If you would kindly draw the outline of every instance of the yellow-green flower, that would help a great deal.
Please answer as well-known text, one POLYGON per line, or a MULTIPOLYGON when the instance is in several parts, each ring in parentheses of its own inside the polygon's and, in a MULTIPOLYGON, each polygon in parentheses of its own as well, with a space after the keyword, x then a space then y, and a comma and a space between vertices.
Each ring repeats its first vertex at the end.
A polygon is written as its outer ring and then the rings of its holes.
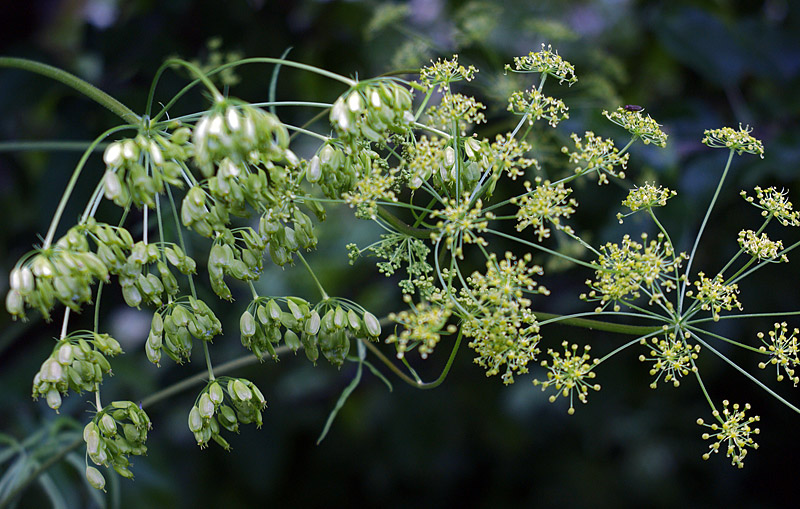
POLYGON ((646 144, 652 143, 661 147, 665 147, 668 135, 661 130, 661 125, 656 122, 649 114, 645 117, 641 111, 630 111, 621 107, 613 112, 603 111, 603 115, 607 117, 612 123, 616 124, 625 129, 633 135, 641 139, 646 144))
POLYGON ((570 86, 577 81, 574 70, 574 66, 560 57, 557 52, 553 50, 551 44, 546 47, 542 43, 542 50, 538 52, 530 52, 527 56, 514 57, 514 70, 510 65, 506 64, 505 69, 508 71, 524 73, 545 73, 554 77, 561 83, 567 81, 570 86))
POLYGON ((743 462, 749 448, 757 449, 758 445, 753 439, 752 435, 761 433, 759 428, 752 428, 752 424, 761 420, 759 416, 746 417, 744 413, 752 408, 747 403, 742 410, 739 404, 732 404, 732 410, 728 409, 729 403, 726 399, 723 403, 724 409, 721 417, 719 411, 715 410, 711 413, 719 423, 706 424, 702 419, 697 419, 698 424, 710 428, 711 433, 707 432, 702 435, 703 440, 716 440, 709 447, 709 451, 702 455, 705 460, 709 459, 711 453, 717 453, 724 445, 727 457, 731 458, 731 464, 743 469, 743 462))
POLYGON ((552 357, 552 362, 542 361, 542 366, 549 370, 547 374, 548 380, 544 381, 534 380, 533 385, 542 385, 542 391, 551 386, 558 392, 549 397, 549 402, 554 402, 558 396, 569 397, 570 405, 568 412, 571 416, 574 412, 573 395, 582 403, 587 403, 587 395, 590 388, 598 392, 601 388, 599 384, 590 384, 587 380, 592 379, 596 376, 592 369, 597 360, 593 360, 590 365, 589 345, 584 346, 584 351, 582 355, 577 355, 578 345, 564 341, 562 345, 564 349, 563 355, 549 348, 547 353, 552 357))
POLYGON ((763 332, 759 332, 757 335, 764 345, 759 348, 760 352, 770 355, 770 360, 766 362, 762 362, 758 364, 760 369, 766 368, 768 364, 776 365, 777 379, 780 383, 784 377, 780 372, 781 367, 796 387, 800 381, 800 377, 797 376, 794 368, 800 363, 800 359, 798 356, 798 341, 797 337, 800 332, 799 328, 794 328, 789 335, 787 323, 783 322, 774 324, 774 330, 767 332, 768 341, 763 332))
POLYGON ((740 123, 738 131, 730 127, 726 127, 719 129, 705 130, 702 142, 708 146, 714 148, 726 148, 737 151, 740 154, 745 152, 760 156, 763 160, 764 154, 764 149, 761 141, 756 139, 749 134, 753 130, 748 126, 742 127, 740 123))

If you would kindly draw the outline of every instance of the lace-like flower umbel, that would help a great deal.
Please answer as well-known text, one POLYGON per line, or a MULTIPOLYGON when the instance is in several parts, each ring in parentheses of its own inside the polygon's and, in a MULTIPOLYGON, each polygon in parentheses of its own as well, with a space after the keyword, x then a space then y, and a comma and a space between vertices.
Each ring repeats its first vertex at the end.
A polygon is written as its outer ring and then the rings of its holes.
POLYGON ((699 280, 694 283, 697 289, 696 295, 692 290, 687 292, 687 296, 701 302, 701 309, 712 312, 713 321, 718 321, 720 317, 720 311, 723 309, 730 311, 735 307, 741 310, 742 306, 736 296, 739 292, 738 285, 734 283, 728 285, 724 284, 724 280, 721 274, 717 274, 713 279, 707 278, 702 271, 698 275, 699 280))
POLYGON ((439 84, 440 90, 449 89, 449 83, 464 80, 471 81, 478 70, 473 66, 465 67, 458 64, 458 55, 453 55, 452 59, 448 60, 442 60, 440 59, 435 62, 431 61, 431 65, 420 70, 420 82, 428 88, 439 84))
POLYGON ((542 182, 538 177, 536 181, 537 186, 532 189, 529 181, 524 183, 527 193, 521 197, 512 199, 512 203, 520 205, 516 215, 518 222, 516 229, 520 232, 529 226, 533 226, 540 242, 550 236, 550 229, 545 227, 545 221, 549 222, 557 229, 562 229, 568 233, 573 233, 572 227, 561 225, 561 218, 569 218, 575 211, 575 207, 579 204, 573 199, 568 197, 573 190, 564 187, 563 182, 553 186, 549 181, 542 182))
POLYGON ((444 238, 446 247, 453 250, 454 254, 463 259, 462 243, 472 243, 486 246, 487 242, 479 234, 486 231, 488 227, 488 221, 494 218, 493 213, 482 214, 482 200, 477 200, 471 209, 469 195, 465 194, 461 201, 451 200, 444 210, 435 210, 430 216, 442 218, 435 226, 440 231, 432 236, 432 240, 439 241, 444 238))
POLYGON ((746 417, 744 413, 752 408, 747 404, 740 410, 740 404, 732 404, 732 410, 728 409, 729 403, 726 399, 723 403, 724 409, 721 417, 719 411, 715 410, 712 414, 719 423, 706 424, 702 419, 697 419, 698 424, 708 427, 712 432, 707 432, 702 435, 703 440, 716 440, 709 447, 709 451, 702 455, 705 460, 709 459, 711 453, 718 453, 721 447, 725 445, 726 456, 731 458, 731 464, 743 469, 743 462, 749 448, 757 449, 758 445, 753 439, 752 435, 760 432, 759 428, 752 428, 752 424, 761 420, 759 416, 746 417))
POLYGON ((549 370, 547 374, 548 381, 533 380, 534 385, 541 385, 543 391, 550 386, 554 387, 557 392, 549 397, 549 402, 554 402, 558 396, 569 397, 570 405, 568 412, 570 415, 574 414, 573 395, 582 403, 587 403, 587 395, 590 388, 598 392, 601 388, 599 384, 590 384, 587 380, 593 379, 596 375, 592 370, 592 364, 597 363, 596 359, 589 364, 590 357, 588 353, 590 349, 589 345, 584 346, 584 352, 581 356, 577 354, 578 344, 569 345, 565 340, 562 345, 565 349, 563 355, 549 348, 547 353, 553 358, 550 364, 545 359, 541 365, 549 370))
POLYGON ((577 81, 574 70, 574 66, 560 57, 556 51, 553 51, 552 46, 542 44, 542 50, 538 52, 530 52, 528 55, 520 57, 514 57, 514 70, 508 63, 504 68, 508 71, 524 73, 545 73, 559 80, 559 83, 566 81, 570 86, 577 81))
POLYGON ((784 226, 800 226, 800 211, 794 211, 792 203, 788 198, 788 191, 783 190, 779 191, 774 187, 770 187, 765 190, 758 186, 754 188, 756 194, 755 198, 748 196, 745 191, 741 191, 741 196, 749 203, 762 210, 761 215, 764 217, 774 217, 784 226), (754 203, 757 198, 758 203, 754 203))
POLYGON ((550 126, 556 127, 558 123, 569 118, 568 108, 562 100, 544 95, 534 87, 531 90, 514 92, 509 99, 509 104, 507 110, 517 115, 528 115, 528 123, 532 125, 534 121, 543 118, 547 119, 550 126))
MULTIPOLYGON (((663 378, 664 382, 671 383, 677 388, 680 384, 679 378, 697 370, 692 363, 700 349, 699 345, 691 346, 683 340, 677 338, 674 333, 669 333, 665 338, 653 338, 649 353, 650 357, 643 355, 638 356, 641 362, 650 361, 654 363, 649 375, 657 377, 649 386, 655 390, 657 383, 663 378)), ((647 346, 646 339, 642 339, 640 343, 647 346)))
POLYGON ((486 274, 475 272, 466 280, 470 288, 462 290, 459 300, 470 311, 470 315, 462 320, 462 332, 475 340, 468 344, 479 355, 475 359, 476 363, 487 369, 486 376, 497 375, 503 366, 507 367, 502 377, 504 384, 514 383, 514 373, 528 373, 527 365, 539 352, 537 347, 540 337, 538 333, 539 326, 534 314, 529 309, 531 302, 525 295, 532 293, 549 294, 548 290, 534 282, 533 276, 542 274, 542 268, 536 265, 528 266, 532 256, 528 253, 519 261, 510 252, 506 252, 505 258, 499 261, 493 253, 486 264, 486 274))
MULTIPOLYGON (((457 330, 453 324, 447 325, 451 312, 449 308, 437 305, 433 306, 426 302, 420 302, 413 306, 411 310, 389 315, 389 319, 404 326, 404 330, 399 335, 395 333, 386 338, 386 343, 396 343, 397 358, 402 359, 410 346, 418 342, 420 355, 424 360, 432 352, 440 340, 442 333, 451 334, 457 330)), ((407 295, 403 299, 409 303, 411 298, 407 295)))
POLYGON ((648 183, 641 187, 637 187, 631 190, 626 198, 622 203, 622 205, 629 208, 631 212, 623 215, 620 212, 617 216, 622 224, 622 217, 626 217, 640 210, 647 210, 654 207, 665 206, 668 199, 676 195, 676 192, 660 186, 656 187, 648 183))
POLYGON ((798 356, 798 341, 797 337, 800 332, 799 328, 794 328, 790 334, 788 334, 788 325, 784 322, 774 324, 774 330, 767 332, 768 340, 763 332, 758 332, 757 337, 765 344, 759 348, 760 351, 770 356, 770 360, 766 362, 762 362, 758 364, 760 369, 765 369, 769 363, 776 367, 777 380, 780 382, 784 379, 784 375, 780 373, 781 367, 796 387, 800 381, 800 377, 797 376, 794 368, 800 363, 800 359, 798 356))
POLYGON ((738 131, 730 127, 726 127, 719 129, 705 130, 702 142, 712 148, 726 148, 737 151, 740 154, 745 152, 760 156, 763 160, 764 154, 764 149, 761 141, 756 139, 749 134, 753 130, 748 126, 742 127, 740 123, 738 131))
POLYGON ((633 135, 640 138, 646 144, 652 143, 661 147, 665 147, 668 136, 660 129, 661 125, 656 122, 649 114, 645 118, 640 111, 629 111, 621 107, 613 112, 603 111, 603 115, 607 117, 612 123, 616 124, 625 129, 633 135))
POLYGON ((576 174, 585 174, 593 171, 597 173, 599 186, 609 182, 606 174, 619 178, 624 179, 626 166, 629 157, 627 153, 619 157, 619 150, 615 148, 613 140, 607 139, 597 136, 591 131, 585 131, 585 141, 574 133, 571 136, 577 150, 571 153, 567 147, 562 147, 561 152, 569 155, 569 163, 577 165, 574 170, 576 174))
POLYGON ((760 260, 767 260, 783 262, 789 262, 785 254, 779 254, 783 249, 782 241, 771 241, 764 232, 759 237, 753 230, 741 230, 738 236, 738 242, 741 248, 747 253, 760 260))

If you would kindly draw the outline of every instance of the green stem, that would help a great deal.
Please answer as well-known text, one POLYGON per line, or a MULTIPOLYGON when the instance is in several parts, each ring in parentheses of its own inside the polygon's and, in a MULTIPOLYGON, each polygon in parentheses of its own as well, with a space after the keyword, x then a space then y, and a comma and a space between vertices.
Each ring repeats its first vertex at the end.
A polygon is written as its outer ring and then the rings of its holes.
POLYGON ((132 110, 111 96, 96 87, 72 74, 58 68, 38 62, 22 58, 0 57, 0 67, 14 68, 39 74, 55 80, 74 89, 108 109, 128 123, 138 125, 141 120, 132 110))
POLYGON ((309 265, 306 260, 299 251, 296 254, 308 271, 315 283, 321 295, 323 301, 327 301, 329 298, 329 296, 324 289, 314 272, 309 265))
POLYGON ((202 341, 203 346, 203 350, 207 368, 208 374, 208 380, 212 381, 215 380, 215 377, 213 368, 212 363, 210 358, 210 354, 207 341, 202 341))
POLYGON ((197 79, 205 85, 212 94, 215 102, 220 102, 224 100, 224 96, 217 88, 209 78, 200 68, 193 64, 182 59, 169 59, 163 64, 168 66, 175 65, 179 65, 184 67, 197 77, 197 79))
POLYGON ((430 236, 432 231, 428 229, 411 227, 395 216, 384 207, 378 206, 378 216, 400 232, 412 237, 424 240, 430 240, 430 236))
MULTIPOLYGON (((9 141, 7 142, 0 142, 0 152, 35 151, 49 152, 56 151, 84 151, 92 142, 80 141, 9 141)), ((107 147, 108 143, 100 143, 93 146, 98 151, 107 147)))
POLYGON ((662 326, 642 326, 619 324, 608 322, 571 316, 565 316, 546 312, 532 311, 536 318, 540 321, 540 325, 552 322, 558 322, 559 324, 595 330, 629 335, 644 336, 652 334, 663 330, 662 326))

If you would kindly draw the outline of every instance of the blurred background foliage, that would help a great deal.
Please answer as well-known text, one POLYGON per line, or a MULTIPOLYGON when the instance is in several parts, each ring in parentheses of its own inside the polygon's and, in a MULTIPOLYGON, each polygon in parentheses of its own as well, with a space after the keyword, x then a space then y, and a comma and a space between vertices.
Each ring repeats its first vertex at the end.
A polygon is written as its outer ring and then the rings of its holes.
MULTIPOLYGON (((627 102, 643 105, 671 137, 666 149, 635 146, 628 173, 634 184, 656 179, 680 193, 661 214, 675 241, 688 249, 726 157, 699 144, 704 129, 750 123, 767 149, 767 158, 737 157, 695 267, 717 270, 735 247, 735 233, 759 223, 756 210, 745 206, 737 191, 760 184, 788 188, 798 202, 800 11, 791 0, 744 1, 714 0, 623 0, 479 1, 414 0, 407 2, 347 1, 31 0, 4 4, 0 21, 0 54, 41 60, 78 74, 142 113, 153 73, 168 56, 181 56, 208 65, 238 56, 278 56, 291 47, 290 58, 351 76, 367 77, 426 64, 430 59, 459 53, 461 62, 482 70, 467 89, 489 106, 485 137, 512 128, 504 98, 529 83, 502 73, 503 64, 548 42, 575 66, 579 82, 568 90, 548 83, 546 92, 565 98, 572 115, 558 130, 538 129, 535 155, 553 171, 564 171, 558 150, 572 131, 592 130, 625 143, 625 136, 599 114, 627 102)), ((234 451, 198 450, 185 421, 196 391, 186 391, 148 409, 154 424, 147 457, 135 460, 136 481, 113 484, 109 499, 124 507, 247 507, 257 503, 303 506, 379 505, 384 506, 697 506, 778 507, 795 498, 798 417, 709 353, 701 357, 701 369, 712 397, 750 403, 762 418, 759 450, 748 455, 745 470, 735 470, 719 455, 704 463, 700 458, 706 447, 695 418, 710 416, 695 382, 649 390, 650 376, 633 349, 599 369, 598 380, 604 387, 570 417, 561 401, 554 405, 524 377, 508 389, 496 378, 486 380, 464 349, 445 384, 433 391, 417 391, 395 382, 392 394, 378 379, 366 374, 323 443, 314 445, 330 409, 355 370, 347 364, 340 372, 323 362, 314 369, 300 354, 237 371, 261 387, 269 403, 262 430, 246 428, 231 440, 234 451)), ((45 230, 79 153, 72 151, 0 152, 0 289, 4 295, 7 272, 45 230)), ((117 122, 111 114, 59 84, 34 75, 0 69, 0 143, 18 140, 87 141, 117 122)), ((27 444, 27 457, 44 461, 66 436, 51 432, 59 422, 44 403, 29 401, 31 378, 50 350, 57 326, 35 320, 21 325, 0 312, 1 432, 27 444)), ((320 250, 308 258, 330 292, 356 300, 379 315, 398 308, 394 281, 382 279, 369 261, 348 267, 344 244, 352 240, 365 245, 376 230, 341 207, 321 228, 320 250)), ((120 339, 129 354, 114 362, 115 376, 103 386, 103 398, 139 399, 202 369, 202 363, 152 368, 141 352, 149 316, 128 308, 110 291, 101 327, 120 339)), ((625 230, 635 234, 650 227, 631 218, 621 227, 614 218, 626 190, 613 184, 600 189, 592 184, 577 188, 579 231, 592 228, 594 243, 617 241, 625 230)), ((97 504, 82 480, 82 451, 53 467, 24 494, 19 507, 40 507, 59 500, 71 508, 97 504)), ((800 310, 797 268, 760 271, 758 285, 742 285, 744 311, 800 310)), ((281 70, 277 98, 333 101, 343 90, 339 85, 295 70, 281 70)), ((554 295, 535 304, 542 310, 563 312, 586 309, 577 299, 587 273, 563 273, 553 266, 551 277, 542 279, 554 295)), ((265 101, 272 69, 250 65, 230 76, 231 94, 252 101, 265 101)), ((218 311, 227 332, 211 349, 216 363, 240 356, 237 321, 247 297, 218 311)), ((264 294, 316 296, 300 271, 270 269, 259 284, 264 294)), ((607 353, 623 338, 576 329, 544 328, 544 350, 568 339, 607 353)), ((718 330, 755 341, 755 331, 771 328, 770 322, 729 321, 718 330)), ((189 78, 183 73, 167 72, 156 97, 165 103, 189 78)), ((61 415, 84 420, 86 395, 67 398, 61 415)), ((444 346, 419 369, 431 378, 444 363, 444 346)), ((181 101, 176 111, 190 112, 209 104, 199 93, 181 101)), ((64 218, 76 218, 91 188, 80 188, 64 218)), ((279 110, 282 119, 301 124, 311 113, 279 110)), ((753 357, 725 350, 754 372, 753 357)), ((102 174, 99 157, 85 176, 87 182, 102 174)), ((773 386, 774 376, 769 370, 756 374, 773 386)), ((788 383, 777 390, 796 402, 788 383)), ((298 145, 301 156, 315 147, 298 145)))

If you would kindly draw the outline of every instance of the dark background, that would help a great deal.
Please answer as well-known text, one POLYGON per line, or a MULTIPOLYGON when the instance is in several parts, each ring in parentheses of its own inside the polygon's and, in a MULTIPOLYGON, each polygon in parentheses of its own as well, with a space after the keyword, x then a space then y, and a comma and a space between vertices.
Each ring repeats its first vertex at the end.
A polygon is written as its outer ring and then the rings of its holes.
MULTIPOLYGON (((687 251, 727 156, 700 145, 703 129, 750 124, 766 149, 766 158, 737 157, 694 268, 715 271, 735 250, 736 232, 761 224, 756 210, 745 206, 737 190, 770 185, 788 188, 796 197, 800 68, 800 13, 791 1, 513 1, 501 2, 415 1, 407 3, 348 2, 36 0, 4 4, 0 27, 0 54, 41 60, 78 74, 141 113, 155 69, 169 56, 209 61, 208 40, 220 36, 223 50, 245 56, 278 56, 291 46, 290 58, 347 75, 368 77, 459 53, 460 61, 482 70, 468 90, 489 105, 487 137, 507 129, 504 99, 512 83, 501 65, 548 42, 575 66, 579 82, 569 90, 548 84, 546 92, 565 98, 572 117, 556 131, 542 130, 536 157, 558 169, 558 151, 572 131, 592 130, 624 144, 625 136, 599 114, 627 102, 644 105, 670 136, 668 148, 635 146, 628 173, 634 184, 655 179, 680 193, 659 216, 687 251), (392 8, 405 10, 399 18, 383 18, 392 8)), ((780 507, 791 503, 796 488, 799 417, 707 351, 701 358, 701 369, 712 399, 751 402, 762 419, 758 450, 749 452, 743 471, 732 468, 720 453, 705 463, 697 417, 711 418, 695 380, 651 391, 647 365, 638 362, 639 350, 626 351, 597 372, 603 389, 568 417, 563 400, 553 404, 523 376, 509 389, 471 363, 471 352, 464 348, 445 384, 433 391, 416 391, 395 380, 393 393, 369 373, 343 409, 324 443, 314 445, 326 418, 354 370, 348 364, 339 372, 324 362, 313 368, 301 355, 238 370, 261 387, 269 402, 261 431, 245 427, 228 454, 214 445, 201 452, 185 425, 193 390, 148 408, 154 423, 147 458, 135 458, 135 482, 120 482, 122 507, 246 507, 254 504, 404 506, 695 506, 780 507)), ((0 152, 0 290, 6 291, 5 275, 46 229, 79 152, 0 152)), ((0 69, 0 140, 90 140, 117 122, 111 114, 59 84, 31 74, 0 69)), ((30 379, 50 350, 58 326, 37 321, 15 325, 0 313, 1 431, 20 440, 53 420, 44 402, 30 402, 30 379)), ((369 262, 348 267, 344 246, 352 234, 364 246, 375 230, 352 219, 345 207, 321 226, 321 251, 308 257, 329 292, 354 299, 381 315, 398 308, 394 282, 381 279, 369 262)), ((101 328, 121 338, 130 353, 114 363, 115 377, 105 383, 102 397, 136 400, 203 368, 199 358, 188 366, 150 367, 140 349, 147 315, 130 311, 112 294, 101 328)), ((596 245, 649 227, 631 218, 622 228, 615 219, 624 188, 577 186, 579 231, 591 228, 596 245)), ((749 312, 800 309, 795 266, 759 271, 758 285, 743 284, 740 298, 749 312)), ((279 99, 334 100, 343 90, 338 84, 284 68, 278 86, 279 99)), ((535 305, 562 311, 587 309, 576 299, 587 273, 559 273, 543 280, 554 295, 535 305)), ((592 344, 597 355, 617 347, 625 338, 577 329, 543 329, 545 350, 563 341, 592 344)), ((219 312, 227 334, 214 343, 213 358, 218 363, 242 355, 235 324, 248 297, 243 297, 219 312)), ((301 271, 270 269, 259 286, 266 294, 314 295, 301 271)), ((230 94, 252 101, 266 100, 271 67, 242 67, 230 94)), ((71 507, 89 504, 80 476, 64 465, 50 470, 71 507)), ((718 331, 755 341, 755 330, 769 330, 771 322, 729 321, 718 331)), ((156 98, 165 103, 189 78, 183 72, 166 72, 156 98)), ((86 395, 67 398, 62 413, 83 421, 86 395)), ((93 184, 80 187, 62 223, 77 217, 93 184)), ((445 362, 446 344, 420 369, 431 379, 445 362)), ((177 111, 190 112, 209 104, 197 93, 178 104, 177 111)), ((776 386, 772 370, 755 374, 794 401, 791 384, 776 386)), ((36 485, 22 498, 22 508, 47 502, 36 485)), ((310 116, 306 111, 286 110, 280 118, 298 125, 310 116)), ((753 373, 752 356, 724 350, 753 373)), ((99 158, 87 170, 86 183, 102 174, 99 158)), ((787 245, 796 241, 796 232, 775 229, 787 245)))

